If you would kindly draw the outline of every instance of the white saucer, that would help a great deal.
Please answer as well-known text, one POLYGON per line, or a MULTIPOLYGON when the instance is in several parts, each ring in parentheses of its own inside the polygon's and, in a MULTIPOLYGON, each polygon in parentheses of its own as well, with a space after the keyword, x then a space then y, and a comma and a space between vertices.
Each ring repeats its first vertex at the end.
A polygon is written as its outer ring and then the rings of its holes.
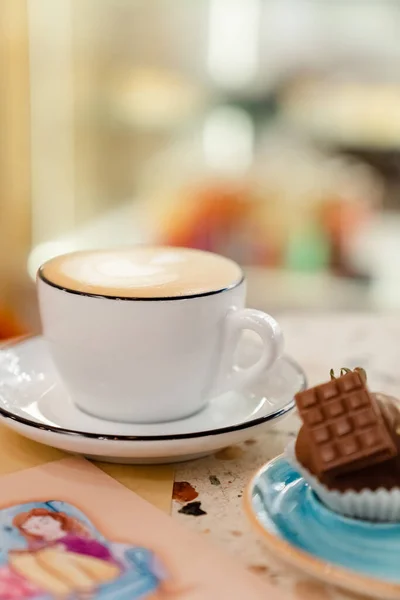
MULTIPOLYGON (((118 423, 95 418, 80 411, 74 404, 58 375, 48 351, 46 343, 41 337, 34 337, 0 351, 0 421, 10 428, 31 439, 69 452, 82 454, 102 461, 133 463, 159 463, 183 461, 207 455, 220 449, 247 439, 256 434, 260 428, 284 416, 294 408, 294 394, 305 388, 306 380, 303 371, 291 358, 283 357, 274 366, 256 385, 242 392, 231 392, 212 400, 206 409, 190 418, 162 424, 138 424, 118 423)), ((259 354, 259 344, 251 337, 244 337, 238 352, 238 366, 250 365, 259 354)))

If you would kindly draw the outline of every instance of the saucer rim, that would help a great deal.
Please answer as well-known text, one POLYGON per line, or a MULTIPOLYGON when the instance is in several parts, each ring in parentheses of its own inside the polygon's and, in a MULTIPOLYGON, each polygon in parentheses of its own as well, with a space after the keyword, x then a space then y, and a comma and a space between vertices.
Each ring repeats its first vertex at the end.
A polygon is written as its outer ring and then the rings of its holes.
POLYGON ((253 491, 257 481, 264 473, 271 464, 285 459, 285 455, 281 454, 267 462, 253 474, 245 489, 243 501, 245 514, 253 527, 262 537, 270 550, 284 562, 318 579, 322 582, 359 593, 365 594, 369 597, 394 600, 400 597, 400 584, 387 582, 374 577, 370 577, 314 556, 314 555, 296 547, 288 541, 271 532, 267 531, 260 521, 253 506, 253 491))
MULTIPOLYGON (((293 397, 289 402, 279 409, 267 415, 233 425, 195 432, 175 434, 151 435, 132 435, 104 434, 66 428, 41 423, 18 415, 0 406, 0 417, 6 420, 11 420, 20 424, 40 430, 62 435, 83 437, 89 439, 94 439, 106 442, 113 442, 117 441, 126 442, 140 441, 141 442, 172 441, 194 439, 227 434, 255 427, 269 422, 284 416, 291 412, 295 406, 295 400, 293 397)), ((304 371, 297 361, 290 356, 284 355, 280 358, 285 360, 289 363, 303 376, 303 382, 299 392, 307 388, 307 377, 304 371)), ((6 344, 0 348, 0 352, 10 348, 14 348, 28 342, 43 339, 43 337, 34 335, 25 337, 23 339, 19 338, 14 342, 6 344)))

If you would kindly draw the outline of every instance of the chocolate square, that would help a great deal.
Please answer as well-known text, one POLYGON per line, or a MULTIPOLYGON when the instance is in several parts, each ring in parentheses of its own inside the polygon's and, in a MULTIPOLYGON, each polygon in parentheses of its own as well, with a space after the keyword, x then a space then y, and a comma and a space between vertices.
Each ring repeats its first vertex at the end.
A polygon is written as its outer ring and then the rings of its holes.
POLYGON ((326 442, 331 438, 331 434, 329 430, 329 427, 325 426, 315 428, 312 433, 313 438, 317 444, 320 444, 326 442))
POLYGON ((339 419, 335 422, 334 427, 336 435, 340 437, 348 434, 353 430, 353 426, 350 417, 344 417, 340 419, 339 419))
POLYGON ((338 444, 341 454, 347 456, 352 455, 358 451, 360 447, 360 445, 356 438, 349 436, 348 436, 341 441, 338 444))
POLYGON ((336 417, 343 414, 345 411, 345 409, 341 400, 339 399, 336 400, 325 405, 324 410, 325 414, 329 417, 336 417))
POLYGON ((325 463, 329 463, 337 457, 337 452, 333 444, 327 444, 321 448, 320 451, 320 456, 323 462, 325 463))
POLYGON ((318 400, 315 396, 312 389, 308 390, 306 390, 301 394, 301 398, 300 396, 298 402, 298 406, 299 408, 303 408, 305 409, 317 404, 318 400))
POLYGON ((354 372, 350 372, 335 381, 339 382, 338 383, 341 392, 347 393, 353 390, 359 389, 364 385, 358 373, 354 372))
POLYGON ((358 392, 353 393, 346 398, 346 403, 347 403, 350 410, 354 410, 359 408, 360 407, 365 406, 369 404, 369 399, 368 394, 362 391, 358 392))
POLYGON ((321 408, 316 407, 308 410, 305 416, 305 420, 306 419, 308 424, 311 425, 317 424, 321 422, 323 422, 324 418, 321 408))
POLYGON ((337 387, 335 380, 329 382, 318 387, 317 395, 319 400, 323 401, 327 401, 333 398, 338 396, 340 392, 337 387))
POLYGON ((381 439, 379 433, 376 428, 371 428, 359 435, 359 439, 360 439, 362 444, 366 447, 374 446, 381 442, 381 439))
POLYGON ((357 428, 366 428, 375 424, 376 416, 371 408, 366 408, 359 411, 354 415, 353 419, 355 424, 357 428))

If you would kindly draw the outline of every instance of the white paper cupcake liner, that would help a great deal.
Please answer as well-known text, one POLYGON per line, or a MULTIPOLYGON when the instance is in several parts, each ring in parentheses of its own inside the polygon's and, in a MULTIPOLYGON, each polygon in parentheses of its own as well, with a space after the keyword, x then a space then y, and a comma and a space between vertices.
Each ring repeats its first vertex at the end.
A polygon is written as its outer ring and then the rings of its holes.
POLYGON ((291 442, 285 449, 285 457, 292 466, 300 473, 323 503, 332 510, 345 516, 372 521, 387 522, 400 521, 400 488, 395 488, 388 490, 381 488, 374 491, 365 489, 360 492, 350 491, 342 492, 330 490, 323 484, 302 465, 298 462, 295 452, 295 443, 291 442))

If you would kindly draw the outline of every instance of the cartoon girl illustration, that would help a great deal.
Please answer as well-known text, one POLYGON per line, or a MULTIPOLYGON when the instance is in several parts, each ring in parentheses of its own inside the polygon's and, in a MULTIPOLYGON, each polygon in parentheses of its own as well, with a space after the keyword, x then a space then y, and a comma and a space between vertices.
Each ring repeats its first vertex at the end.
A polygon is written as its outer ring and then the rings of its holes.
POLYGON ((123 600, 144 599, 170 597, 173 590, 162 566, 153 553, 147 549, 135 547, 131 545, 100 541, 93 536, 88 528, 78 519, 63 512, 38 507, 15 515, 12 521, 13 525, 27 542, 27 548, 22 550, 10 550, 8 554, 9 566, 14 575, 20 578, 20 586, 25 584, 26 594, 14 597, 23 598, 60 598, 64 599, 87 598, 117 598, 123 600))
POLYGON ((49 547, 53 545, 60 549, 70 552, 94 557, 104 561, 116 563, 108 547, 97 540, 90 537, 90 532, 78 519, 71 517, 64 513, 51 511, 45 508, 34 508, 27 512, 16 515, 13 520, 13 524, 25 538, 32 549, 37 549, 44 546, 49 547))

